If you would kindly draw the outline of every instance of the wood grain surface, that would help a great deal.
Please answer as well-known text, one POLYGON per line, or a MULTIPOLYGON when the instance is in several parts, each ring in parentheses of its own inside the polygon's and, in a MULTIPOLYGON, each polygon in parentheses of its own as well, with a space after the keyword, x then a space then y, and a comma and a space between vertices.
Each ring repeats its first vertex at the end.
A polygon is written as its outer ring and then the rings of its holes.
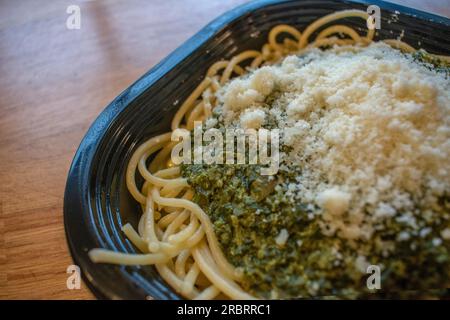
MULTIPOLYGON (((94 299, 84 284, 77 290, 68 290, 66 284, 67 277, 66 268, 72 263, 66 244, 62 214, 64 188, 68 170, 75 151, 89 126, 106 105, 140 76, 216 16, 246 1, 242 0, 135 0, 129 1, 107 0, 100 1, 0 0, 0 299, 94 299), (77 30, 66 29, 66 7, 76 3, 81 9, 81 28, 77 30)), ((450 15, 449 0, 406 0, 397 2, 446 16, 450 15)))

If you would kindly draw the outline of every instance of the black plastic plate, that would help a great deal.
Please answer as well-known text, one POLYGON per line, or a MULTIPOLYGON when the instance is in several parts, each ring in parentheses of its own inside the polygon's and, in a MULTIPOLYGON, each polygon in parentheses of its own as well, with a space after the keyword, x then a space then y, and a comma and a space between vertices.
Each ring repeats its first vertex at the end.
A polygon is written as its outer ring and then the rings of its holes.
MULTIPOLYGON (((213 21, 143 76, 108 105, 91 126, 81 143, 69 171, 64 198, 64 221, 68 244, 75 263, 80 266, 85 281, 97 297, 113 299, 143 299, 150 297, 157 299, 180 299, 165 283, 151 266, 122 266, 92 263, 87 254, 88 250, 99 247, 130 253, 137 252, 120 230, 122 225, 129 222, 136 227, 140 212, 140 208, 127 192, 124 180, 124 174, 129 158, 138 145, 150 137, 169 131, 171 119, 181 103, 201 80, 209 66, 217 60, 226 59, 246 49, 260 49, 265 42, 270 28, 281 23, 294 25, 302 30, 310 23, 320 17, 335 11, 353 8, 365 10, 370 3, 380 6, 382 20, 377 39, 395 38, 404 30, 404 40, 415 47, 421 47, 433 53, 450 54, 450 20, 445 18, 401 6, 379 1, 344 1, 324 0, 286 1, 267 0, 252 2, 234 9, 213 21), (392 19, 392 14, 398 11, 398 20, 392 19)), ((347 20, 352 25, 365 30, 365 22, 361 19, 347 20)))

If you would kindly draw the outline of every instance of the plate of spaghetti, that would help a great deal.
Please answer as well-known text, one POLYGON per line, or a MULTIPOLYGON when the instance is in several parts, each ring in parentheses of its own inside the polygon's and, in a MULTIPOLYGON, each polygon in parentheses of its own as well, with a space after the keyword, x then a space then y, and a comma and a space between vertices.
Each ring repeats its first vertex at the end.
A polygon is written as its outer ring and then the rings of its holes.
POLYGON ((65 194, 65 226, 70 249, 89 286, 99 297, 133 299, 281 299, 304 298, 420 298, 445 296, 450 279, 450 60, 450 20, 411 9, 377 1, 381 26, 367 12, 368 3, 327 1, 265 1, 246 4, 218 18, 135 83, 111 103, 90 128, 75 157, 70 171, 65 194))

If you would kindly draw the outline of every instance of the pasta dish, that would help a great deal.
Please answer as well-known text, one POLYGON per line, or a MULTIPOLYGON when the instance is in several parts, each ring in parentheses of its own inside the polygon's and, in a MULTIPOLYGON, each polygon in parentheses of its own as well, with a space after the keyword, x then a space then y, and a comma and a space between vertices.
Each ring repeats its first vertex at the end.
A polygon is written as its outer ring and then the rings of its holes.
MULTIPOLYGON (((141 253, 134 254, 115 252, 99 248, 91 250, 89 254, 94 262, 127 265, 153 265, 168 285, 185 298, 198 299, 228 298, 233 299, 320 297, 332 296, 367 297, 376 290, 366 287, 369 266, 377 266, 381 274, 381 287, 388 296, 401 297, 403 291, 421 292, 439 288, 450 280, 450 76, 449 58, 417 50, 399 39, 374 41, 375 29, 363 33, 338 22, 347 18, 368 20, 368 13, 347 9, 320 18, 301 31, 289 25, 278 25, 269 31, 267 43, 259 50, 249 50, 211 65, 203 79, 180 107, 173 118, 170 132, 151 138, 138 147, 130 159, 126 175, 127 189, 143 210, 137 229, 126 223, 121 229, 141 253), (230 129, 279 132, 266 141, 273 143, 267 152, 278 157, 277 166, 271 174, 260 174, 269 164, 242 162, 228 164, 223 153, 213 154, 221 160, 215 163, 177 163, 172 154, 182 145, 173 133, 180 132, 192 137, 212 129, 218 135, 230 129), (143 177, 143 184, 136 181, 143 177)), ((245 152, 241 160, 251 157, 245 152)))

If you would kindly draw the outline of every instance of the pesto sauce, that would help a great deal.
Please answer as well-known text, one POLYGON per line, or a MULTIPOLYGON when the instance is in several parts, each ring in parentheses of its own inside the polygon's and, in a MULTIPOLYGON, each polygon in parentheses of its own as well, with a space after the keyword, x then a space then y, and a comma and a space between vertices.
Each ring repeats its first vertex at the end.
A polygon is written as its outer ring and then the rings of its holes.
POLYGON ((447 62, 436 57, 432 56, 424 50, 420 49, 413 53, 412 54, 413 59, 417 62, 423 65, 429 69, 430 70, 436 71, 436 72, 445 74, 445 75, 447 79, 450 75, 450 64, 447 62))
MULTIPOLYGON (((377 240, 394 241, 398 233, 406 228, 403 224, 391 219, 385 229, 376 232, 371 242, 350 244, 337 237, 323 236, 319 224, 320 218, 314 211, 301 204, 292 205, 285 200, 284 190, 274 187, 279 181, 291 179, 287 173, 281 172, 273 179, 259 174, 259 165, 182 165, 182 174, 196 191, 193 201, 201 206, 211 219, 219 242, 228 260, 236 267, 241 268, 244 272, 243 288, 256 295, 265 298, 278 297, 282 298, 324 296, 359 297, 367 296, 369 292, 366 285, 367 274, 356 269, 357 252, 364 251, 368 253, 368 261, 372 264, 380 264, 384 266, 382 274, 382 291, 385 296, 406 297, 417 296, 418 291, 408 292, 403 290, 424 290, 440 288, 443 283, 450 283, 448 273, 450 266, 449 243, 439 246, 433 244, 433 236, 440 232, 450 221, 418 221, 419 224, 428 226, 433 230, 427 237, 421 238, 417 237, 409 241, 396 242, 394 253, 385 258, 377 245, 377 240), (282 246, 276 245, 275 238, 283 228, 290 234, 286 244, 282 246)), ((450 205, 448 199, 442 199, 442 206, 448 212, 450 205)))

